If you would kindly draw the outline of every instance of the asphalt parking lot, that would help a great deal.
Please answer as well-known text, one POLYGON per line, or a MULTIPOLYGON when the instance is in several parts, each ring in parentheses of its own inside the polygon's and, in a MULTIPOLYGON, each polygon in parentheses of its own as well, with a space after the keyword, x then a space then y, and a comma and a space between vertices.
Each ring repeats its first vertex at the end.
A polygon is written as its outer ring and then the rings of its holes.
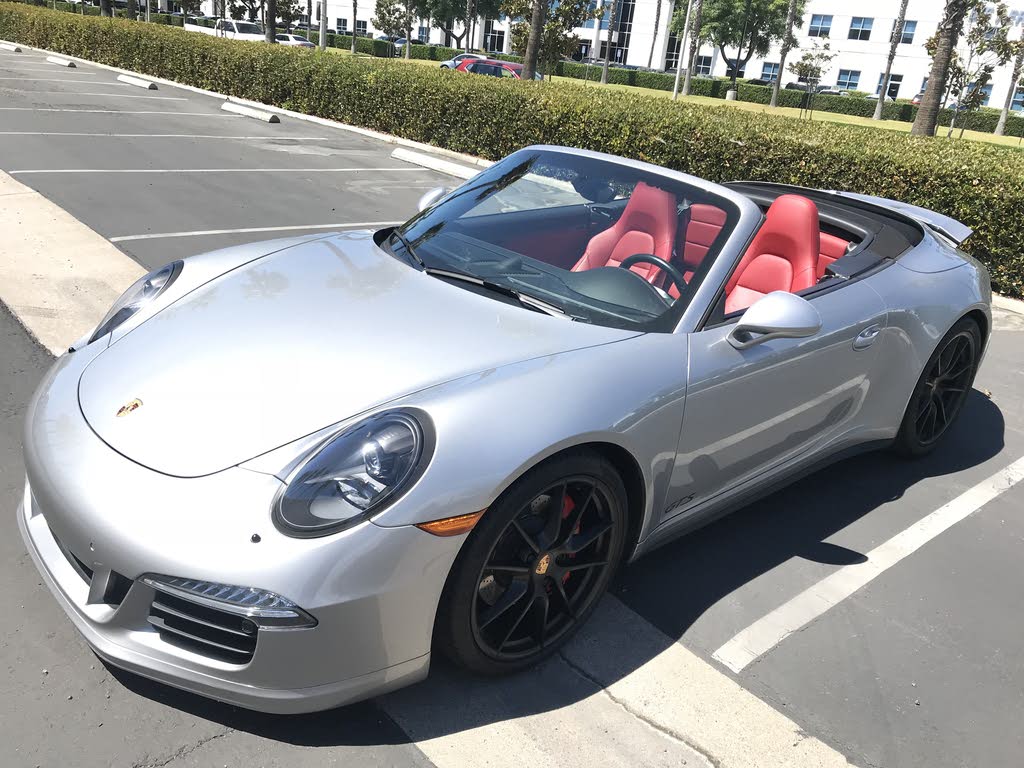
MULTIPOLYGON (((13 514, 22 485, 20 430, 25 404, 51 359, 0 306, 0 504, 7 514, 0 542, 0 611, 10 618, 0 630, 0 654, 7 672, 0 709, 0 766, 395 765, 682 765, 710 764, 674 726, 672 708, 692 699, 713 702, 734 681, 799 727, 860 766, 1019 766, 1024 749, 1024 641, 1020 557, 1024 541, 1024 483, 1005 490, 736 671, 725 661, 730 642, 835 573, 868 561, 879 547, 1024 457, 1024 318, 1000 312, 987 356, 960 421, 933 455, 916 463, 872 453, 831 466, 626 568, 596 619, 566 651, 536 671, 503 681, 471 680, 439 663, 428 681, 397 694, 332 712, 288 718, 257 715, 175 691, 105 666, 90 652, 42 585, 16 531, 13 514), (697 662, 716 670, 722 681, 700 682, 688 674, 697 662)), ((422 192, 452 179, 390 158, 392 146, 352 133, 287 119, 276 126, 226 114, 215 99, 172 87, 150 92, 115 82, 112 72, 87 66, 66 70, 28 52, 0 55, 0 169, 43 194, 148 268, 201 251, 289 234, 375 226, 408 217, 422 192)), ((723 746, 756 738, 739 714, 697 711, 707 740, 723 746)))

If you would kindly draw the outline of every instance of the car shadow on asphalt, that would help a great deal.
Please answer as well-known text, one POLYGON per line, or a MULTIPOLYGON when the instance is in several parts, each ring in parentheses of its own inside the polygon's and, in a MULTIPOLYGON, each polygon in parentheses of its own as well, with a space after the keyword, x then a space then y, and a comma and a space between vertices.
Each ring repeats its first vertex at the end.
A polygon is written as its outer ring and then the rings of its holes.
POLYGON ((143 696, 238 730, 283 742, 304 746, 398 744, 434 738, 507 720, 553 711, 582 701, 638 669, 677 641, 704 612, 745 584, 794 557, 837 566, 866 561, 866 555, 825 541, 830 537, 886 503, 899 499, 913 485, 974 467, 996 456, 1003 447, 1004 421, 998 406, 976 389, 969 396, 960 419, 932 455, 910 462, 883 451, 850 458, 818 471, 761 500, 649 554, 621 572, 612 591, 619 600, 606 600, 565 650, 531 671, 500 679, 478 679, 451 667, 436 654, 428 680, 378 700, 309 715, 279 716, 254 713, 161 685, 120 670, 109 670, 126 687, 143 696), (622 603, 661 631, 632 632, 628 624, 631 616, 622 603), (590 668, 578 662, 584 653, 590 668))

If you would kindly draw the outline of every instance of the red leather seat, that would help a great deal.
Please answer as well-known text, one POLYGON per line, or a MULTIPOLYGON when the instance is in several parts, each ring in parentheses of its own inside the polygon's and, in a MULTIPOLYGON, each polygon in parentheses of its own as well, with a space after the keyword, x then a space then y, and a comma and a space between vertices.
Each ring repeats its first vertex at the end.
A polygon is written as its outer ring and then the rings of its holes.
MULTIPOLYGON (((620 218, 608 229, 594 236, 589 242, 583 255, 571 271, 579 271, 607 266, 616 267, 626 258, 637 253, 653 254, 668 262, 672 257, 677 225, 677 203, 674 194, 638 181, 620 218)), ((631 269, 654 284, 661 276, 661 269, 645 262, 634 265, 631 269)))
POLYGON ((820 233, 820 249, 815 276, 819 279, 824 275, 827 268, 835 261, 845 255, 849 242, 838 237, 824 232, 820 233))
MULTIPOLYGON (((725 211, 713 205, 696 203, 689 207, 684 227, 682 255, 680 260, 684 278, 689 282, 695 272, 700 266, 726 221, 725 211)), ((670 281, 666 289, 673 298, 678 298, 680 294, 675 284, 670 281)))
POLYGON ((766 219, 726 286, 726 301, 725 310, 727 314, 747 308, 761 297, 773 291, 797 292, 815 285, 817 263, 820 251, 820 234, 817 208, 812 201, 802 196, 787 194, 777 198, 767 211, 766 219))

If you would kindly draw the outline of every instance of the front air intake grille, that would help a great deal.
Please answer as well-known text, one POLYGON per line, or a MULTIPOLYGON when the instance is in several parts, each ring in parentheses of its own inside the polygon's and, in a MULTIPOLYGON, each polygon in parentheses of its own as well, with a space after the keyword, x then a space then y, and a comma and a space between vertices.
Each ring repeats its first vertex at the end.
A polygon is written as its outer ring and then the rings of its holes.
POLYGON ((257 640, 257 625, 246 617, 198 604, 157 590, 151 605, 148 621, 157 631, 163 641, 202 655, 231 663, 244 664, 250 661, 254 653, 257 640))

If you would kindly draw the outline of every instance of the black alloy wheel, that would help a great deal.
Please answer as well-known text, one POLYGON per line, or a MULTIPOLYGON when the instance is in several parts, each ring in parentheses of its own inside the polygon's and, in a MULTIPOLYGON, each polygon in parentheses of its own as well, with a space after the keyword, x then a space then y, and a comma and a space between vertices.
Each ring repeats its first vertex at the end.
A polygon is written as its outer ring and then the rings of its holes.
POLYGON ((625 494, 622 482, 609 463, 595 454, 570 454, 528 473, 492 506, 466 544, 449 578, 438 619, 438 646, 457 661, 475 671, 491 674, 515 671, 535 663, 557 648, 590 614, 609 583, 622 556, 626 517, 625 494))
POLYGON ((927 363, 909 404, 896 443, 897 450, 908 455, 922 455, 932 450, 958 416, 973 384, 981 352, 981 334, 977 323, 970 319, 961 319, 941 341, 927 363))

